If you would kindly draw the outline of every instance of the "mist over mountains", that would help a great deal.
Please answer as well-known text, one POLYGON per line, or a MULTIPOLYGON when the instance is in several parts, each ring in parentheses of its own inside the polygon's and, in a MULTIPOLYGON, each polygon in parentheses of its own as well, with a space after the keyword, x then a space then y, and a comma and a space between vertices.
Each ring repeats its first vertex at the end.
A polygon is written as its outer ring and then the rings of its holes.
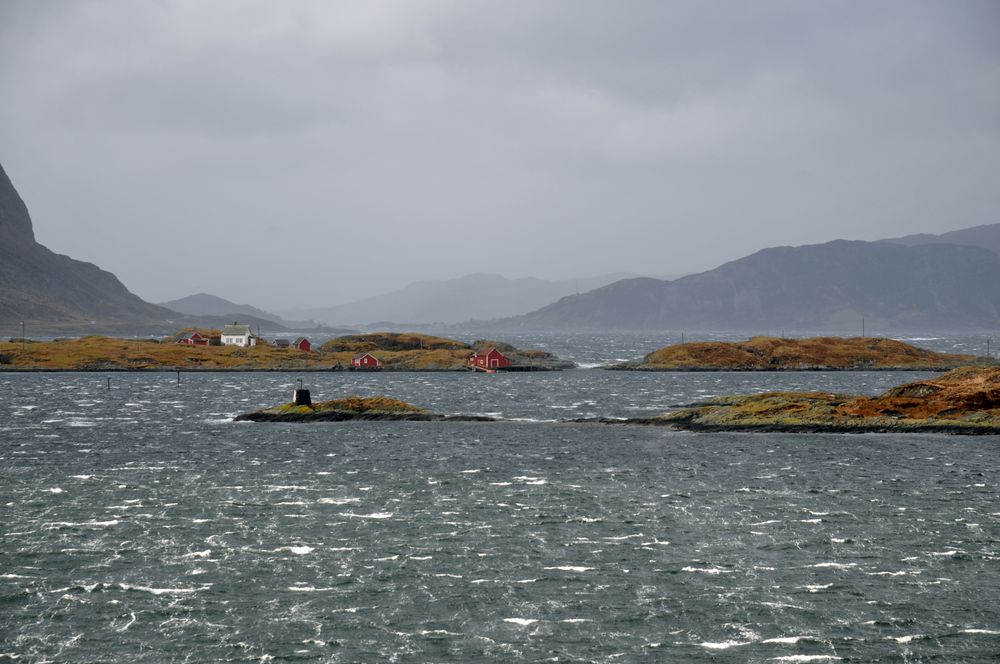
MULTIPOLYGON (((546 330, 810 329, 857 331, 863 317, 872 326, 900 330, 975 330, 1000 328, 1000 223, 932 235, 915 235, 875 242, 837 240, 823 244, 768 248, 708 271, 676 279, 626 278, 616 275, 561 282, 527 278, 510 280, 498 275, 476 274, 452 280, 418 282, 394 292, 340 306, 290 312, 296 317, 317 319, 330 324, 367 324, 390 321, 400 324, 456 324, 487 321, 495 328, 546 330)), ((28 209, 0 166, 0 319, 9 335, 21 321, 56 329, 119 329, 137 325, 167 328, 195 324, 217 325, 237 314, 244 322, 278 328, 287 321, 250 305, 239 305, 204 293, 170 302, 172 309, 151 304, 131 293, 111 272, 52 252, 36 241, 28 209)))
POLYGON ((495 322, 496 327, 516 329, 600 329, 604 330, 687 329, 764 329, 859 330, 862 318, 885 329, 912 330, 926 329, 947 330, 995 328, 1000 322, 1000 255, 982 247, 932 243, 909 245, 891 242, 836 241, 824 244, 766 249, 706 272, 671 281, 634 279, 617 282, 585 294, 570 296, 528 314, 495 322))
POLYGON ((415 282, 399 290, 341 305, 321 308, 283 310, 282 314, 289 317, 315 319, 331 325, 344 324, 365 324, 384 321, 427 325, 437 323, 450 324, 518 315, 546 305, 567 295, 585 292, 634 275, 618 273, 574 280, 551 281, 534 278, 509 279, 497 274, 473 274, 449 280, 431 280, 415 282))
MULTIPOLYGON (((19 335, 23 321, 28 334, 111 332, 133 334, 165 334, 190 325, 215 326, 223 324, 228 319, 208 312, 189 315, 147 302, 129 291, 115 275, 92 264, 55 253, 36 241, 32 222, 27 207, 0 164, 0 336, 19 335)), ((268 329, 284 329, 270 317, 244 315, 241 321, 268 329)))

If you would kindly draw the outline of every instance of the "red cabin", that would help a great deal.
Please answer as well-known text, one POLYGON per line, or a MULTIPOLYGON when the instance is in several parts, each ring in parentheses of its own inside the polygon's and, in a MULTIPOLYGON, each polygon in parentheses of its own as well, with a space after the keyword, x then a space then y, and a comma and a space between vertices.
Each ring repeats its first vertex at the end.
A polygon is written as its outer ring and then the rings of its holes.
POLYGON ((209 345, 209 339, 201 335, 197 332, 192 332, 190 333, 186 333, 180 337, 177 341, 178 344, 197 346, 205 346, 209 345))
POLYGON ((468 361, 469 365, 479 368, 486 369, 500 369, 510 367, 512 363, 510 359, 495 348, 488 348, 490 349, 477 351, 468 361))
POLYGON ((307 338, 303 337, 299 337, 291 344, 293 348, 303 351, 307 352, 311 352, 311 344, 307 338))
POLYGON ((363 368, 376 368, 380 366, 379 360, 371 354, 366 352, 355 356, 352 360, 352 366, 363 368))

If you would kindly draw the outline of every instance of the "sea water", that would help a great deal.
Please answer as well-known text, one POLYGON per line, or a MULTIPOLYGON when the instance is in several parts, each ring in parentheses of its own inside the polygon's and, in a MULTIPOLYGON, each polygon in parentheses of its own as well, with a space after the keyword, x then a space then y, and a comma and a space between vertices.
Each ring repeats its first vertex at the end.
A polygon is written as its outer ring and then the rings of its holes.
POLYGON ((509 374, 212 373, 162 374, 0 374, 0 661, 129 662, 473 662, 477 661, 666 662, 995 662, 1000 654, 1000 439, 994 436, 697 434, 662 429, 561 423, 565 417, 646 415, 723 393, 802 388, 873 394, 926 373, 651 374, 584 369, 555 373, 509 374), (260 424, 232 422, 234 414, 287 401, 299 377, 319 400, 351 394, 386 394, 446 413, 485 413, 506 419, 496 423, 384 423, 260 424))

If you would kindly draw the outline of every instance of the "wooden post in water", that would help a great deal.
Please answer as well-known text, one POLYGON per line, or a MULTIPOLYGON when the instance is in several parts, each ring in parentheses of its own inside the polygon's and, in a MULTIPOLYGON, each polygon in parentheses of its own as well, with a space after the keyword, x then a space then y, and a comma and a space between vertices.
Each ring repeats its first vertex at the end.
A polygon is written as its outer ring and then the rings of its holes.
POLYGON ((109 377, 107 377, 107 391, 110 391, 111 389, 111 378, 109 377))

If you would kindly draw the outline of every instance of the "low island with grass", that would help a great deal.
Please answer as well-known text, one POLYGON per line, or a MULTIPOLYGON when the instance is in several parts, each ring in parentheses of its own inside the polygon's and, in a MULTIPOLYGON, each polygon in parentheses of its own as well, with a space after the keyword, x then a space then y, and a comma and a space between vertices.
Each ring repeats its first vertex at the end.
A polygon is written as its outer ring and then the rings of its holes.
POLYGON ((878 396, 856 396, 819 392, 775 392, 743 396, 720 397, 656 417, 619 420, 599 420, 606 423, 618 423, 667 426, 683 430, 716 432, 722 431, 809 433, 921 433, 1000 434, 1000 367, 963 367, 934 378, 908 383, 891 389, 878 396))
POLYGON ((628 362, 607 367, 613 369, 655 371, 814 371, 925 370, 943 371, 974 363, 975 356, 944 353, 927 350, 893 339, 867 337, 819 337, 792 339, 764 336, 757 336, 743 342, 692 342, 666 346, 650 353, 640 362, 628 362))
POLYGON ((340 422, 353 420, 376 421, 473 421, 482 422, 495 420, 489 416, 469 415, 444 415, 386 396, 363 397, 357 396, 349 396, 343 398, 305 405, 290 403, 239 415, 234 420, 239 421, 266 422, 340 422))
POLYGON ((505 342, 482 339, 469 343, 447 338, 418 333, 375 332, 364 334, 342 336, 326 342, 320 348, 320 353, 328 360, 338 362, 343 366, 351 366, 352 360, 360 354, 369 353, 378 360, 378 368, 383 370, 422 371, 445 371, 468 370, 469 359, 474 353, 495 348, 510 360, 512 370, 531 371, 547 371, 573 368, 575 364, 542 350, 519 349, 505 342))
MULTIPOLYGON (((358 370, 353 361, 361 354, 368 354, 377 359, 377 371, 468 371, 470 357, 480 349, 496 348, 510 358, 513 371, 545 371, 572 368, 574 364, 541 350, 523 350, 499 341, 480 340, 471 343, 420 333, 377 332, 368 334, 339 337, 326 342, 311 352, 291 347, 279 347, 261 339, 254 346, 191 345, 177 342, 183 335, 164 338, 140 338, 128 339, 93 335, 84 337, 43 341, 23 339, 0 341, 0 371, 303 371, 358 370)), ((218 331, 187 329, 198 332, 206 339, 218 336, 218 331)))

